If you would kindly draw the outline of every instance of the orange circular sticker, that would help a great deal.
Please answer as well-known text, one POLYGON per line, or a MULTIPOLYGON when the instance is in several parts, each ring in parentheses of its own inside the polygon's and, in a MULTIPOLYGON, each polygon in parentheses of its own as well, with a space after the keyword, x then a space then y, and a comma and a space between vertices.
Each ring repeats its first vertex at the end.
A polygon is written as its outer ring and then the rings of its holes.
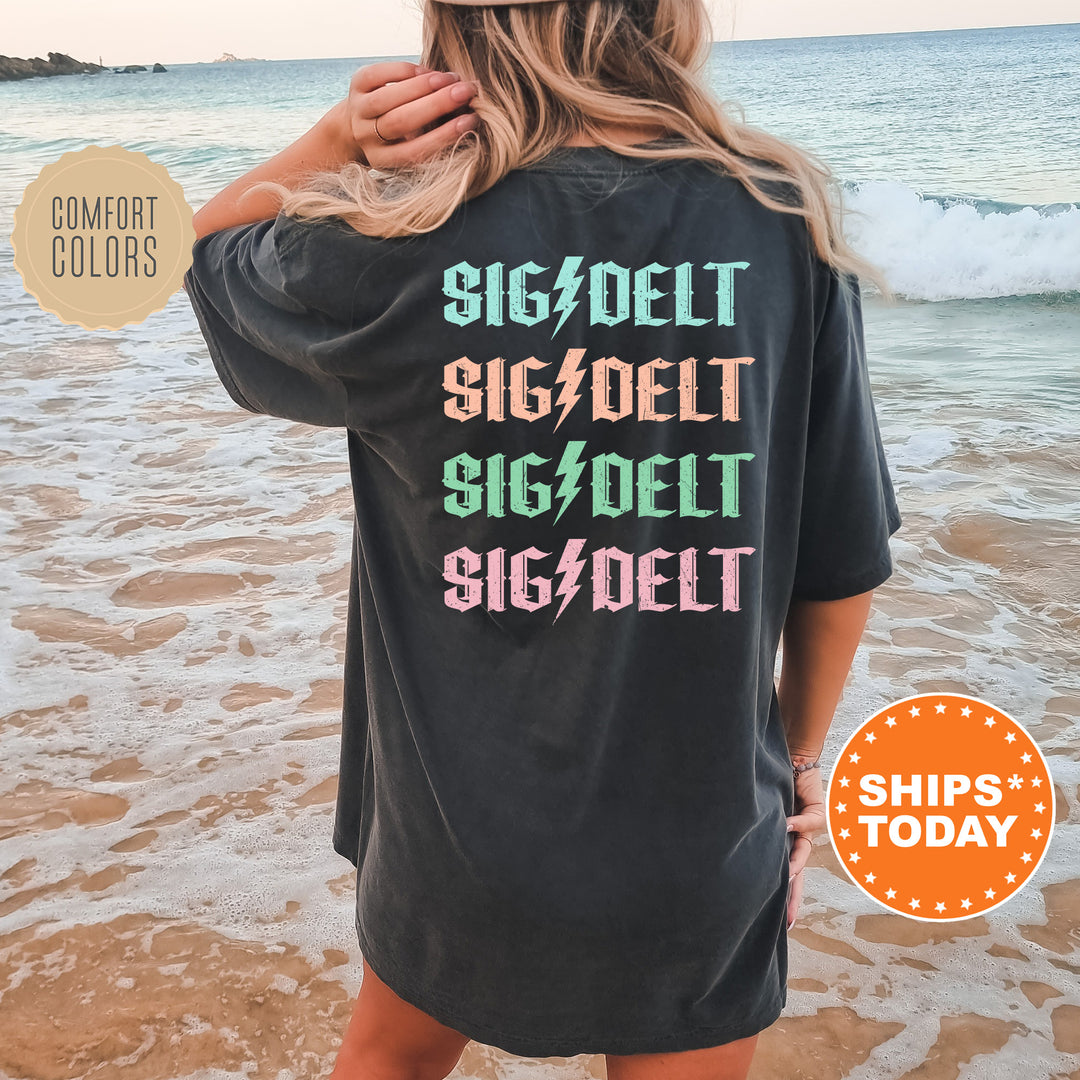
POLYGON ((860 889, 889 910, 920 920, 953 921, 988 912, 1009 900, 1031 877, 1046 853, 1054 823, 1054 787, 1042 752, 1023 727, 1000 709, 980 699, 954 694, 928 694, 897 701, 864 722, 845 743, 829 780, 827 799, 827 830, 846 873, 860 889))
POLYGON ((87 329, 119 329, 161 309, 178 289, 191 262, 195 234, 192 211, 181 188, 164 168, 142 153, 117 146, 90 146, 66 153, 45 167, 26 189, 16 212, 13 234, 14 261, 27 289, 45 310, 87 329))

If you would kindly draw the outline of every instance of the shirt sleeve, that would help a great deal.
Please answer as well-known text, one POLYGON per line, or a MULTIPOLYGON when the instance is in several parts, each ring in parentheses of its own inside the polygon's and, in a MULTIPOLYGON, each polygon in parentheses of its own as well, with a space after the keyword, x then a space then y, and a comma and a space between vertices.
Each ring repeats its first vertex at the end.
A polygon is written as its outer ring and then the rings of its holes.
POLYGON ((276 218, 219 230, 198 238, 192 248, 193 261, 184 278, 184 286, 200 326, 218 376, 234 402, 247 411, 325 427, 346 427, 346 389, 339 377, 319 367, 312 346, 340 332, 325 315, 302 301, 304 276, 313 270, 305 261, 303 245, 297 253, 298 224, 282 213, 276 218))
POLYGON ((902 525, 877 421, 867 366, 858 276, 829 267, 824 307, 815 341, 808 420, 805 466, 793 597, 815 600, 841 599, 874 589, 888 579, 893 571, 888 539, 902 525))

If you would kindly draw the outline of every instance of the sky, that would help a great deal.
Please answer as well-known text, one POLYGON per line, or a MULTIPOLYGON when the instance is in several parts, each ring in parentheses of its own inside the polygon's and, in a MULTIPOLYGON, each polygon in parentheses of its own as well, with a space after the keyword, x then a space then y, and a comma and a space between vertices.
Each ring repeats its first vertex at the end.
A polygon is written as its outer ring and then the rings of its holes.
MULTIPOLYGON (((36 0, 7 4, 0 31, 0 55, 43 58, 50 50, 106 65, 205 62, 229 52, 241 58, 278 59, 332 57, 416 56, 420 51, 421 0, 260 0, 259 4, 237 0, 185 0, 183 4, 156 0, 36 0)), ((873 33, 1076 22, 1076 0, 1029 0, 1021 6, 1013 0, 909 0, 904 4, 869 4, 862 0, 707 0, 717 40, 873 33)))

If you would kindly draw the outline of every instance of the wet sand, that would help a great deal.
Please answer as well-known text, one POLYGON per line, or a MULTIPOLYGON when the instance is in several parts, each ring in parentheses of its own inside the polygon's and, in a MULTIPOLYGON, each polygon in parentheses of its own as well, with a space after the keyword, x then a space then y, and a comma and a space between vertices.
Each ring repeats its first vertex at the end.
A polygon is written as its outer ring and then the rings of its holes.
MULTIPOLYGON (((328 1074, 359 983, 362 962, 353 931, 354 869, 331 849, 352 510, 343 433, 250 416, 233 407, 210 372, 201 339, 175 304, 168 350, 75 333, 46 352, 10 349, 0 395, 12 420, 0 448, 0 546, 7 589, 0 639, 7 693, 0 709, 0 1076, 9 1080, 314 1079, 328 1074)), ((951 688, 995 700, 1035 734, 1056 778, 1057 832, 1034 880, 1009 904, 985 916, 938 926, 884 913, 850 884, 824 835, 817 838, 798 922, 792 932, 786 1016, 761 1036, 752 1080, 1080 1080, 1080 689, 1075 682, 1077 549, 1072 521, 1049 514, 1020 524, 1003 513, 955 514, 947 483, 918 488, 927 468, 896 454, 906 522, 894 549, 898 571, 881 591, 825 753, 830 762, 851 728, 890 699, 951 688)), ((1017 448, 1012 463, 963 444, 936 465, 958 486, 982 483, 993 469, 1023 468, 1032 487, 1077 486, 1077 450, 1042 456, 1017 448)), ((602 1058, 523 1060, 473 1042, 453 1075, 461 1080, 564 1080, 606 1076, 602 1058)))

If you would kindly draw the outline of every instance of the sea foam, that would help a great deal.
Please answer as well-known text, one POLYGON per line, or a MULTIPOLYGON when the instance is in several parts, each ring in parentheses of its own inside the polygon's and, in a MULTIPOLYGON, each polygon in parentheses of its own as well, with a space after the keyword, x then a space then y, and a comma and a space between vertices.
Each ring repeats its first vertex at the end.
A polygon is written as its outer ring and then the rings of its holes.
POLYGON ((845 192, 845 235, 856 250, 881 268, 893 289, 904 298, 929 301, 1071 292, 1080 290, 1080 206, 1075 204, 1021 205, 949 196, 925 195, 899 182, 882 180, 850 185, 845 192))

